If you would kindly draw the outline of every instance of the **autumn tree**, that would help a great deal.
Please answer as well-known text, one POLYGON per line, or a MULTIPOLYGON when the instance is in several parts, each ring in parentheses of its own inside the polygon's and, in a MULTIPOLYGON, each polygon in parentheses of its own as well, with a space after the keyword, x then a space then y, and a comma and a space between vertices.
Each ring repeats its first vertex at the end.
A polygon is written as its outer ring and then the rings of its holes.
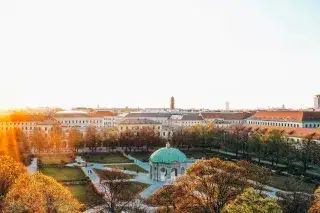
POLYGON ((99 132, 101 141, 101 145, 107 147, 108 147, 109 151, 116 148, 118 139, 119 139, 118 129, 115 127, 106 127, 99 132))
POLYGON ((212 212, 219 213, 227 202, 233 199, 242 192, 244 188, 248 185, 247 178, 248 173, 247 173, 246 169, 232 162, 224 161, 217 158, 214 158, 209 160, 202 160, 198 161, 189 167, 185 176, 181 177, 176 184, 177 189, 174 195, 177 208, 177 212, 212 212))
POLYGON ((246 190, 233 201, 226 205, 222 211, 222 213, 241 213, 239 212, 248 213, 282 213, 282 211, 281 207, 277 204, 276 200, 269 198, 264 198, 260 195, 252 188, 247 188, 246 190))
POLYGON ((285 192, 280 192, 276 195, 279 197, 279 203, 285 213, 307 213, 314 199, 314 195, 309 192, 303 192, 306 191, 302 180, 300 180, 300 181, 294 178, 287 178, 283 185, 284 189, 285 192))
POLYGON ((312 204, 312 205, 308 211, 308 213, 320 213, 320 187, 318 187, 315 192, 314 195, 315 193, 315 199, 313 203, 312 204))
POLYGON ((131 190, 128 190, 130 186, 131 182, 127 180, 127 175, 120 171, 121 170, 114 169, 112 170, 104 171, 103 173, 99 174, 100 176, 100 182, 102 186, 104 189, 105 195, 104 197, 106 202, 105 205, 106 210, 107 210, 111 213, 121 212, 129 208, 131 203, 136 197, 135 193, 131 190))
POLYGON ((97 146, 98 146, 99 138, 98 132, 95 126, 94 126, 91 125, 86 128, 85 138, 84 136, 85 140, 85 143, 86 145, 92 152, 96 150, 97 146))
POLYGON ((35 129, 30 135, 30 140, 32 147, 36 149, 39 152, 43 151, 44 149, 48 147, 47 144, 47 139, 43 130, 37 129, 35 129))
POLYGON ((6 155, 10 156, 15 159, 15 160, 20 161, 20 157, 19 146, 17 141, 13 130, 11 130, 6 132, 5 132, 0 135, 0 155, 6 155))
POLYGON ((18 144, 20 154, 26 153, 29 152, 29 142, 27 136, 24 131, 23 131, 19 128, 15 128, 14 130, 15 138, 18 144))
POLYGON ((163 207, 161 212, 165 213, 169 213, 175 210, 175 199, 174 195, 175 191, 175 185, 165 185, 154 193, 152 197, 152 202, 155 204, 163 207))
POLYGON ((68 146, 76 151, 83 146, 83 137, 82 133, 78 130, 80 129, 75 128, 71 128, 68 132, 67 138, 68 146))
POLYGON ((80 212, 83 206, 75 199, 69 191, 56 181, 52 178, 41 174, 42 173, 36 173, 31 175, 29 174, 22 174, 11 187, 4 200, 4 206, 3 213, 16 213, 35 212, 44 213, 48 212, 52 213, 56 212, 63 213, 76 212, 74 213, 80 212))
POLYGON ((53 125, 49 133, 49 143, 51 147, 57 150, 59 150, 61 147, 62 142, 64 138, 64 134, 62 130, 62 128, 60 124, 57 123, 53 125))
POLYGON ((20 163, 19 163, 12 158, 8 156, 0 156, 0 213, 1 211, 1 205, 3 197, 6 195, 10 187, 18 177, 22 174, 26 173, 26 168, 20 163))
POLYGON ((269 132, 267 147, 268 152, 268 156, 270 156, 272 165, 273 167, 276 159, 276 163, 277 165, 279 160, 280 154, 281 147, 284 141, 282 131, 280 130, 274 129, 269 132))
POLYGON ((299 145, 298 149, 299 151, 299 159, 303 166, 303 169, 304 173, 306 172, 308 167, 312 160, 317 160, 315 159, 319 158, 319 145, 313 140, 312 135, 308 135, 303 139, 299 145))

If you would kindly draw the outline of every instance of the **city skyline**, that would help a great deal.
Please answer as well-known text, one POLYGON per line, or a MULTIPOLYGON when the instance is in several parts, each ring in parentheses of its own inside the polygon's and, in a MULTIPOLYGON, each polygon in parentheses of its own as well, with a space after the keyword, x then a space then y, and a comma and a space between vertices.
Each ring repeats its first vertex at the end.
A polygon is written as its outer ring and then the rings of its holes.
POLYGON ((0 3, 0 61, 1 81, 0 108, 22 108, 26 106, 57 106, 69 109, 74 106, 141 107, 169 107, 169 97, 175 96, 177 108, 197 108, 224 109, 226 101, 230 102, 230 109, 281 107, 283 103, 287 107, 296 109, 313 107, 313 95, 320 93, 318 85, 320 46, 318 39, 320 35, 319 14, 320 4, 316 1, 252 1, 236 2, 238 1, 157 1, 129 1, 119 2, 97 1, 93 4, 83 1, 50 2, 46 1, 5 1, 0 3))

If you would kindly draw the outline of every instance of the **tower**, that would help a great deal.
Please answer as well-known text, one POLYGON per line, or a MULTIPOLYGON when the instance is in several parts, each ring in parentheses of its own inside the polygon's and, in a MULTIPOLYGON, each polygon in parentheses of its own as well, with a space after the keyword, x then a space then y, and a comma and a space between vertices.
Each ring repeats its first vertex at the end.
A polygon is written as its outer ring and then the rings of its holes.
POLYGON ((228 111, 229 111, 230 107, 230 103, 227 101, 225 104, 225 110, 228 111))
POLYGON ((320 109, 320 94, 316 95, 314 97, 314 108, 316 109, 320 109))
POLYGON ((175 107, 175 100, 173 96, 172 96, 170 100, 170 108, 172 111, 175 107))

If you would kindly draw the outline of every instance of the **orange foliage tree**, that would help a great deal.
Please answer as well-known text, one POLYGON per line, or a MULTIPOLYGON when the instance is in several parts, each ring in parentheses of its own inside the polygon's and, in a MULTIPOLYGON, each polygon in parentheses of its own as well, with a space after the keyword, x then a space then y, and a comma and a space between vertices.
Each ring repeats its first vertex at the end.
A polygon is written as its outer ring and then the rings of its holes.
POLYGON ((19 176, 20 175, 26 173, 26 169, 25 168, 22 164, 17 162, 12 158, 8 156, 0 156, 0 213, 1 211, 1 202, 3 198, 7 193, 10 187, 19 176))
POLYGON ((45 176, 40 173, 31 174, 22 174, 11 187, 4 200, 4 204, 3 213, 15 213, 34 212, 41 213, 52 212, 67 213, 71 212, 76 213, 81 211, 83 207, 72 195, 69 191, 56 181, 53 178, 45 176))

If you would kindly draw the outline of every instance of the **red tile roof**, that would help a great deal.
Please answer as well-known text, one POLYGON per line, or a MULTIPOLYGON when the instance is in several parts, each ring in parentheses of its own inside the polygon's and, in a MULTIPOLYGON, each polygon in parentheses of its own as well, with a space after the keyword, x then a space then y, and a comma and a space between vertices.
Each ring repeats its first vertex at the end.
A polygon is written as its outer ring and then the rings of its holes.
POLYGON ((284 121, 293 122, 312 121, 319 121, 320 123, 320 112, 314 111, 316 112, 308 111, 291 111, 287 110, 289 111, 258 111, 247 119, 253 120, 257 120, 274 121, 284 121))
POLYGON ((96 111, 98 112, 90 113, 87 115, 90 117, 103 117, 109 116, 113 116, 117 115, 113 112, 109 111, 96 111))

